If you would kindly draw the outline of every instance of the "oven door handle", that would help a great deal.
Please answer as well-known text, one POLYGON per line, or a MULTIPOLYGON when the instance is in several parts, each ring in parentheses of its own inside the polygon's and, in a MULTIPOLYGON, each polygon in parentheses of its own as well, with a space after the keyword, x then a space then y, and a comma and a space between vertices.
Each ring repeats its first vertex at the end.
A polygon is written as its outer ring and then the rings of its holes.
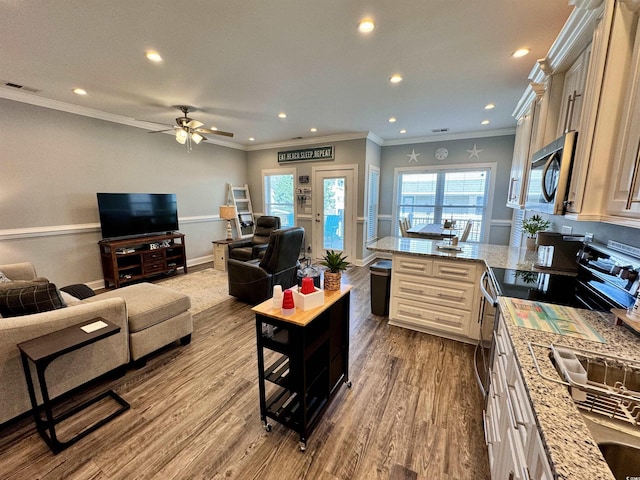
POLYGON ((485 270, 480 279, 480 289, 484 297, 485 297, 487 301, 491 303, 493 307, 496 307, 498 303, 497 299, 494 299, 486 289, 484 285, 486 279, 488 283, 489 282, 493 281, 488 277, 488 271, 485 270))

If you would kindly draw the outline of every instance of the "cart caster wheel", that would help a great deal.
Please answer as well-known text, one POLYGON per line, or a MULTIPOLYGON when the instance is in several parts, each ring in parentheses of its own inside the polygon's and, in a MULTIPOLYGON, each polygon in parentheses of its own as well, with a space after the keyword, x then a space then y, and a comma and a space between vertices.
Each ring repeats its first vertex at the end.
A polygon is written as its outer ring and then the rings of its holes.
POLYGON ((302 452, 306 451, 306 442, 304 441, 300 441, 299 444, 299 448, 302 452))
POLYGON ((347 388, 351 388, 352 387, 352 383, 353 382, 350 381, 346 382, 346 386, 347 388))
POLYGON ((271 432, 272 428, 271 424, 267 423, 263 424, 263 428, 266 430, 264 431, 271 432))

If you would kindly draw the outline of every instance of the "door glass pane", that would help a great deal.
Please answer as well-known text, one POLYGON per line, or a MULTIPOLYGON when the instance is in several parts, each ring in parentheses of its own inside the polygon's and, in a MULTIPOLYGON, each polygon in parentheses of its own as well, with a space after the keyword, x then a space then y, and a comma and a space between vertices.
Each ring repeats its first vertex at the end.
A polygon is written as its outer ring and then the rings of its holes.
POLYGON ((345 190, 345 178, 330 178, 323 181, 324 216, 323 233, 323 249, 335 250, 344 251, 344 228, 345 190))

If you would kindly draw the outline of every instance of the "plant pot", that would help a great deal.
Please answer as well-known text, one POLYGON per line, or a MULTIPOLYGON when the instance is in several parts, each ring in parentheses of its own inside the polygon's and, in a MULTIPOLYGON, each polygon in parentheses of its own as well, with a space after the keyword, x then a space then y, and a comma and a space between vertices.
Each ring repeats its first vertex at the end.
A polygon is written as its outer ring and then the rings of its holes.
POLYGON ((533 237, 527 237, 526 240, 526 249, 529 251, 535 251, 536 249, 536 245, 537 239, 533 237))
POLYGON ((340 290, 341 284, 341 272, 334 273, 329 271, 324 271, 324 289, 330 291, 335 291, 340 290))

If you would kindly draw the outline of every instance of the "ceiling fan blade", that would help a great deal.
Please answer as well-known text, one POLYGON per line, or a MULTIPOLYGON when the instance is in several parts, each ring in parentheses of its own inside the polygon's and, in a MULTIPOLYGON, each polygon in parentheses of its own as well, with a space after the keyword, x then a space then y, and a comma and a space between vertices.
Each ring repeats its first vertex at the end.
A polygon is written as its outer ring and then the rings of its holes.
POLYGON ((174 127, 170 127, 172 128, 168 128, 161 130, 153 131, 149 131, 145 133, 160 133, 169 131, 173 130, 174 127))
POLYGON ((196 129, 204 125, 203 123, 196 120, 191 119, 186 125, 188 127, 194 129, 196 129))
POLYGON ((225 136, 229 137, 233 137, 235 135, 232 133, 218 130, 214 130, 202 128, 200 128, 196 129, 197 132, 201 132, 209 134, 213 134, 225 136))

